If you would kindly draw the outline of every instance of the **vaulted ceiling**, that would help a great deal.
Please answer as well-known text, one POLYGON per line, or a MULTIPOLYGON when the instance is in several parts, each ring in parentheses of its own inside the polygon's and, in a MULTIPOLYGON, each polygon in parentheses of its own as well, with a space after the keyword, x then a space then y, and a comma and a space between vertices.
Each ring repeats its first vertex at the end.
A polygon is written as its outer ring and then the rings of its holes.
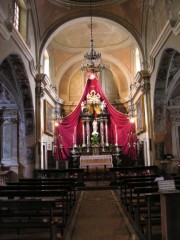
MULTIPOLYGON (((85 0, 34 0, 37 14, 39 33, 42 45, 41 50, 41 54, 47 48, 50 59, 50 76, 52 83, 57 89, 60 97, 67 103, 77 103, 81 96, 85 83, 82 74, 80 70, 83 59, 84 52, 90 47, 90 2, 85 0)), ((97 50, 101 52, 103 62, 106 66, 106 70, 101 76, 102 80, 102 84, 106 93, 110 92, 111 87, 112 91, 108 96, 110 101, 126 102, 129 95, 129 87, 132 82, 135 75, 135 50, 137 46, 141 53, 142 47, 141 37, 142 29, 142 16, 144 4, 144 0, 91 0, 92 10, 92 26, 94 43, 97 50)))

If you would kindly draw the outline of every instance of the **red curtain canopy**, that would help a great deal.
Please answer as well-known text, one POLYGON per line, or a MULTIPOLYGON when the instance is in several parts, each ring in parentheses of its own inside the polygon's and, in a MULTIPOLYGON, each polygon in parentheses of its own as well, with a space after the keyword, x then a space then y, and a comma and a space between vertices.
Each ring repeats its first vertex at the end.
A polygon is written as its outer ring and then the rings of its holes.
MULTIPOLYGON (((71 153, 70 151, 73 146, 74 142, 78 145, 77 146, 82 145, 82 120, 81 116, 82 110, 82 102, 87 102, 87 95, 93 93, 97 94, 101 102, 105 101, 104 102, 106 108, 106 112, 108 115, 108 134, 109 144, 115 144, 116 141, 120 147, 122 145, 122 152, 124 156, 127 156, 133 160, 136 158, 136 146, 135 141, 136 143, 135 134, 135 124, 130 122, 126 114, 121 113, 114 108, 107 99, 101 88, 97 75, 93 75, 96 77, 91 80, 91 75, 87 75, 87 80, 84 91, 79 103, 73 112, 67 116, 63 118, 58 126, 56 126, 55 133, 56 137, 55 146, 55 156, 56 160, 64 160, 70 157, 71 153)), ((96 112, 92 112, 92 116, 96 118, 96 112)))

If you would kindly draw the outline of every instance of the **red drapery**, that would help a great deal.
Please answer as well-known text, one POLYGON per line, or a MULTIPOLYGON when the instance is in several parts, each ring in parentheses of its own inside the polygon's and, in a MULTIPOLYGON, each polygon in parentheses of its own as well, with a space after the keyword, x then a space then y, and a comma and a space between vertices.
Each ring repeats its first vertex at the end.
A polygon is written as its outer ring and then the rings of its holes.
POLYGON ((62 122, 56 127, 55 132, 56 137, 55 148, 55 156, 56 160, 63 160, 67 159, 70 155, 70 147, 72 147, 74 142, 78 145, 82 145, 82 124, 80 115, 81 113, 81 102, 86 100, 86 95, 92 91, 90 90, 95 90, 95 92, 100 94, 101 98, 100 100, 106 102, 106 111, 109 115, 108 129, 109 139, 109 143, 114 145, 117 140, 118 145, 123 146, 122 149, 123 155, 127 156, 133 160, 136 158, 136 150, 135 124, 130 122, 126 115, 116 110, 109 102, 104 94, 102 90, 99 82, 97 76, 94 80, 87 79, 85 88, 83 94, 79 103, 73 112, 67 116, 63 118, 62 122), (62 148, 59 148, 61 144, 62 148))

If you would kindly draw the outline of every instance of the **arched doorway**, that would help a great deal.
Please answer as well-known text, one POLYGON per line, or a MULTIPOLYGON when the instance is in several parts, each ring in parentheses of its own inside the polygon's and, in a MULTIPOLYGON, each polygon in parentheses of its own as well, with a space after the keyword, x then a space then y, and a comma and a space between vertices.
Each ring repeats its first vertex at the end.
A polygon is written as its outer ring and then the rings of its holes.
POLYGON ((34 113, 31 92, 29 82, 24 65, 20 57, 16 55, 10 55, 4 60, 0 66, 0 110, 0 135, 1 140, 0 145, 0 157, 1 163, 5 168, 9 168, 12 172, 12 178, 16 179, 19 177, 31 177, 33 170, 35 162, 34 150, 34 135, 35 137, 34 128, 34 113))
POLYGON ((173 158, 178 160, 180 156, 180 53, 173 49, 166 49, 163 53, 161 59, 158 70, 155 88, 154 101, 154 128, 155 138, 156 156, 156 160, 164 160, 167 154, 172 154, 173 158))

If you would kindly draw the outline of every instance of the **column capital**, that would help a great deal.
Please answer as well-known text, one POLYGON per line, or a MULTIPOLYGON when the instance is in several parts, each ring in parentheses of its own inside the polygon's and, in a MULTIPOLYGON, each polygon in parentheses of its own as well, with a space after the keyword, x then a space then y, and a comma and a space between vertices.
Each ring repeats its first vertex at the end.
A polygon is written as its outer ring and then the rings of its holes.
POLYGON ((138 72, 137 77, 137 82, 139 83, 141 90, 144 94, 147 94, 150 90, 150 75, 148 71, 146 70, 142 70, 138 72))
POLYGON ((44 82, 45 74, 37 74, 35 79, 36 85, 35 90, 36 96, 41 97, 45 96, 44 95, 44 82))

